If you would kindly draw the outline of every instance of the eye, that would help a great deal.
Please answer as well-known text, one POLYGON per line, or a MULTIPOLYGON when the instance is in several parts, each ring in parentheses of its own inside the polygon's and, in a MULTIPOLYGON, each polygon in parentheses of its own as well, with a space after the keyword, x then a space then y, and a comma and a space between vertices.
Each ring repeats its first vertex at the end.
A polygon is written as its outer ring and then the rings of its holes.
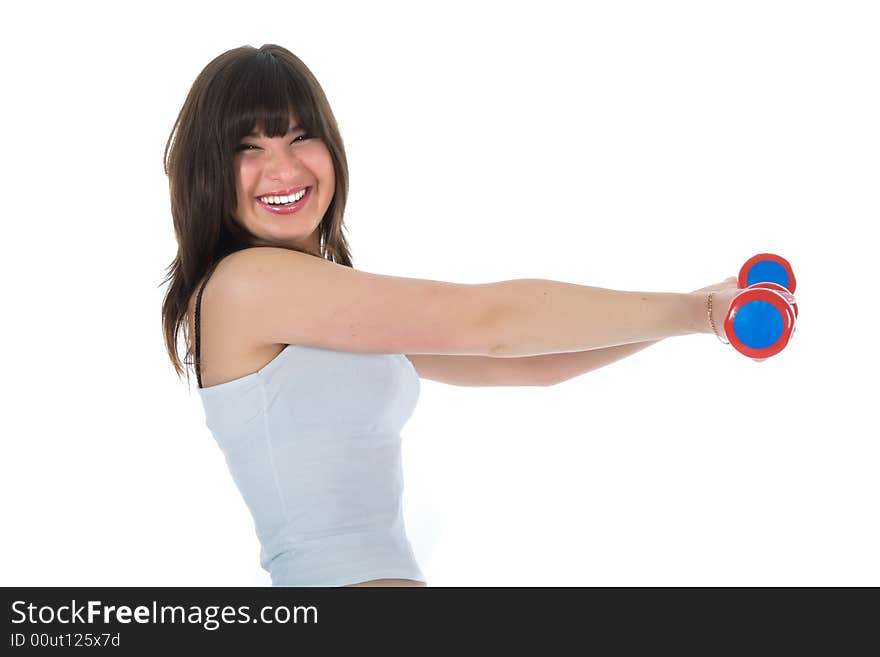
MULTIPOLYGON (((235 150, 237 152, 260 148, 253 144, 243 143, 238 146, 235 150)), ((291 143, 296 143, 300 139, 305 140, 311 138, 308 133, 304 133, 294 139, 291 143)))

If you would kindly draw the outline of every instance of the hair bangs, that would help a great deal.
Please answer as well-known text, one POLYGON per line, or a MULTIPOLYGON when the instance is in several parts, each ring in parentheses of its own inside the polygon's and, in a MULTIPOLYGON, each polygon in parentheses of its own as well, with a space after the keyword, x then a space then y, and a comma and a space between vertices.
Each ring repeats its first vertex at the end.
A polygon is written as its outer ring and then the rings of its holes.
POLYGON ((245 62, 238 76, 237 84, 230 85, 228 102, 223 105, 227 108, 224 124, 224 136, 230 145, 235 145, 252 131, 256 130, 271 138, 284 136, 294 123, 315 136, 323 138, 316 119, 316 99, 312 96, 308 81, 299 79, 294 71, 283 65, 267 53, 261 53, 245 62))

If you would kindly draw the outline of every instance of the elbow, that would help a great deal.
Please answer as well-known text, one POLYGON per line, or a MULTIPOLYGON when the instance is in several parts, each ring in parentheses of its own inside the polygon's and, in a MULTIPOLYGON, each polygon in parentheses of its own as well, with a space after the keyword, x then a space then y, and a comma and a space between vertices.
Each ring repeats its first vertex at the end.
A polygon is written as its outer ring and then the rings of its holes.
POLYGON ((516 358, 530 355, 523 339, 523 317, 519 309, 518 295, 521 286, 531 284, 531 279, 515 279, 482 285, 485 293, 480 314, 480 326, 486 339, 487 351, 485 355, 495 358, 516 358))
POLYGON ((502 283, 491 283, 478 286, 481 291, 476 303, 476 318, 473 331, 482 346, 482 355, 494 358, 509 358, 515 356, 513 346, 508 338, 506 328, 510 327, 510 316, 504 304, 499 301, 498 287, 502 283))
POLYGON ((488 357, 499 358, 514 357, 511 353, 510 346, 508 343, 491 341, 487 353, 488 357))

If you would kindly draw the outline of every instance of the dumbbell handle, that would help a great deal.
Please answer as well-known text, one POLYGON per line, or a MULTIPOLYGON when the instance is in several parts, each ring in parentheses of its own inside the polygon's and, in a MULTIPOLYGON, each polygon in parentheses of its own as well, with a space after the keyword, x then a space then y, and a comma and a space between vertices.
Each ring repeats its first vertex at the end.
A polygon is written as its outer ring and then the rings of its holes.
POLYGON ((798 314, 798 310, 794 295, 789 290, 783 286, 772 282, 765 282, 761 283, 756 283, 750 286, 749 289, 762 288, 776 291, 780 294, 789 302, 793 309, 796 318, 798 314))

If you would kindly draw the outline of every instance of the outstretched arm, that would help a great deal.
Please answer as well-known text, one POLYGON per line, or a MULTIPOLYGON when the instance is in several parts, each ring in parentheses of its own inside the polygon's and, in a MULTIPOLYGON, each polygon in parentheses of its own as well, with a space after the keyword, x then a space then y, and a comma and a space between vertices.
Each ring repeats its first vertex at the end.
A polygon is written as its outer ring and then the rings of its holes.
POLYGON ((497 358, 467 355, 412 354, 407 356, 420 378, 428 379, 459 386, 546 386, 553 385, 619 360, 660 341, 655 340, 575 352, 556 353, 510 358, 497 358))
POLYGON ((548 354, 526 357, 534 361, 534 367, 537 373, 538 380, 543 381, 545 385, 555 385, 583 374, 600 368, 629 356, 661 341, 653 341, 639 342, 584 351, 548 354))
MULTIPOLYGON (((533 369, 538 380, 543 381, 542 385, 554 385, 600 368, 629 356, 661 341, 657 340, 638 342, 584 351, 548 354, 526 357, 534 362, 533 369)), ((710 291, 737 288, 737 277, 729 277, 723 281, 694 291, 690 293, 702 296, 710 291)))

